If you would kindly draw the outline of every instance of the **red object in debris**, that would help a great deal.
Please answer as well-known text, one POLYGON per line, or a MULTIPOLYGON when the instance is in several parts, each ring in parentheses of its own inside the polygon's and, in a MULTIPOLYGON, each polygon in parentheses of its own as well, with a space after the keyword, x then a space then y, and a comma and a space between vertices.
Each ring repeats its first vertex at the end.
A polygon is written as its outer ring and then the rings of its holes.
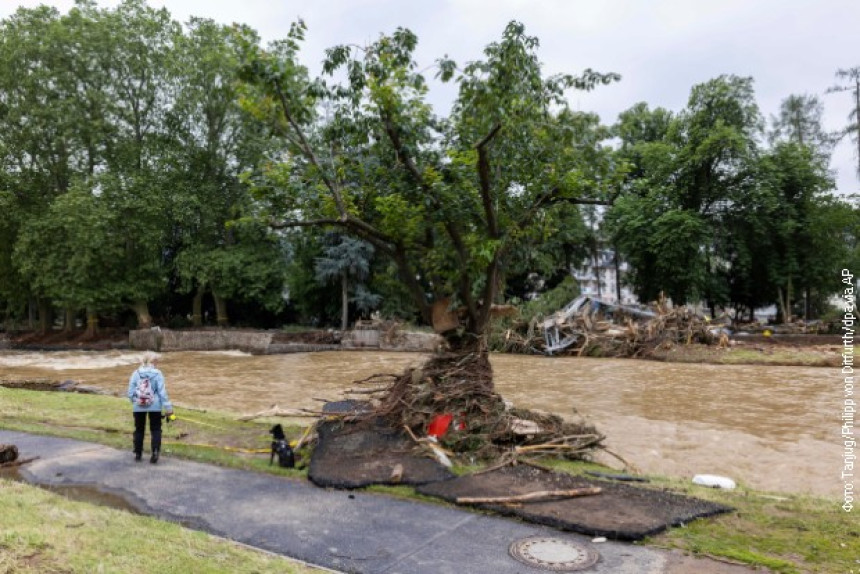
POLYGON ((427 435, 439 438, 446 434, 453 419, 453 414, 441 414, 439 415, 435 415, 431 420, 428 426, 427 435))

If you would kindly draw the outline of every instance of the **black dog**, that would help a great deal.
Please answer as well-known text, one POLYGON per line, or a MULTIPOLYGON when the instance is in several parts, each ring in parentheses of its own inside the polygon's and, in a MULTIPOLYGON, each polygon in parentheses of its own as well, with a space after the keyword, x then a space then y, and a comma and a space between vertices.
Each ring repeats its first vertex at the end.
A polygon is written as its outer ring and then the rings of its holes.
POLYGON ((277 454, 279 461, 279 466, 285 468, 295 468, 295 455, 285 436, 281 424, 276 424, 269 431, 273 436, 273 440, 271 444, 270 466, 273 463, 274 457, 277 454))

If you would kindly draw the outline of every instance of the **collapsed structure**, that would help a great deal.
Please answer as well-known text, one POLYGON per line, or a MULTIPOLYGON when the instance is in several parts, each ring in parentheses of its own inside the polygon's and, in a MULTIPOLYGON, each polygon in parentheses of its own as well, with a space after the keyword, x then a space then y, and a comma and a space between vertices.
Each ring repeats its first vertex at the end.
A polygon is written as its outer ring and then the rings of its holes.
POLYGON ((613 357, 647 357, 658 349, 680 344, 702 343, 709 344, 719 341, 721 332, 705 318, 688 307, 671 308, 663 301, 650 308, 612 303, 584 294, 541 322, 517 323, 505 332, 503 351, 538 354, 613 357))

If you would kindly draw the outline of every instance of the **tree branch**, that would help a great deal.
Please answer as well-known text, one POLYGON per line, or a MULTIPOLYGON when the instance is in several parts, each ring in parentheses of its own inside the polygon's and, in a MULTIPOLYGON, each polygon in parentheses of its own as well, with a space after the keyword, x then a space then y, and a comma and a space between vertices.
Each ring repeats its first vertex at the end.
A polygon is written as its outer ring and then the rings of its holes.
POLYGON ((498 239, 500 236, 496 214, 492 202, 491 194, 490 169, 489 157, 487 146, 498 133, 501 128, 501 124, 497 123, 493 128, 476 146, 478 153, 478 164, 477 166, 479 178, 481 195, 490 238, 498 239))
POLYGON ((403 245, 398 243, 393 250, 392 257, 398 268, 401 279, 407 287, 425 322, 432 325, 432 317, 431 308, 427 301, 425 291, 420 282, 417 274, 411 264, 409 258, 403 245))
POLYGON ((269 227, 273 229, 283 229, 305 227, 335 226, 345 228, 373 245, 387 255, 393 256, 395 241, 373 227, 362 221, 348 216, 346 220, 342 219, 323 218, 310 220, 301 220, 269 221, 269 227))
POLYGON ((522 229, 526 225, 533 221, 535 215, 543 206, 565 202, 574 205, 612 205, 614 201, 615 197, 609 200, 605 200, 582 198, 566 198, 558 197, 558 193, 561 191, 559 187, 554 187, 536 198, 532 204, 526 211, 524 216, 517 221, 516 225, 518 229, 522 229))
POLYGON ((392 143, 396 155, 398 159, 425 192, 432 195, 432 188, 425 182, 423 177, 412 159, 407 153, 399 134, 388 113, 381 112, 381 117, 383 121, 386 133, 392 143))
POLYGON ((300 148, 312 165, 317 168, 324 183, 332 194, 339 214, 344 220, 348 215, 348 213, 340 191, 333 181, 329 179, 316 157, 314 152, 300 127, 293 117, 291 113, 289 104, 279 81, 274 79, 274 86, 277 94, 285 117, 295 133, 297 137, 300 148))
MULTIPOLYGON (((400 136, 388 113, 384 111, 379 111, 386 133, 394 148, 397 157, 421 188, 433 201, 434 207, 441 212, 443 208, 441 201, 432 188, 425 180, 412 159, 407 152, 400 136)), ((447 218, 443 218, 443 224, 456 250, 461 267, 460 276, 460 295, 466 305, 471 320, 477 320, 475 304, 467 284, 468 251, 459 229, 447 218)))

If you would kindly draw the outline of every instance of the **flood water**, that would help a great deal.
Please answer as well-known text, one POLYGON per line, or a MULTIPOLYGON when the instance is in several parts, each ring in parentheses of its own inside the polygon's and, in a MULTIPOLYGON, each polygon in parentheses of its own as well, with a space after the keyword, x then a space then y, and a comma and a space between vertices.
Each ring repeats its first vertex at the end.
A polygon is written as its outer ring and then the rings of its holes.
MULTIPOLYGON (((583 417, 607 435, 606 446, 646 473, 692 478, 694 474, 721 474, 758 489, 810 493, 834 497, 841 493, 841 452, 838 440, 840 373, 834 368, 704 365, 625 360, 492 355, 497 391, 517 406, 554 412, 568 418, 583 417)), ((320 409, 319 399, 339 400, 354 381, 379 373, 398 373, 406 367, 422 364, 425 354, 363 351, 254 356, 238 352, 177 352, 164 354, 160 366, 167 377, 170 396, 176 404, 248 414, 272 407, 320 409)), ((48 378, 52 380, 71 379, 122 394, 141 354, 127 351, 37 353, 5 351, 0 352, 0 379, 48 378)), ((618 468, 620 463, 602 454, 600 460, 618 468)))

